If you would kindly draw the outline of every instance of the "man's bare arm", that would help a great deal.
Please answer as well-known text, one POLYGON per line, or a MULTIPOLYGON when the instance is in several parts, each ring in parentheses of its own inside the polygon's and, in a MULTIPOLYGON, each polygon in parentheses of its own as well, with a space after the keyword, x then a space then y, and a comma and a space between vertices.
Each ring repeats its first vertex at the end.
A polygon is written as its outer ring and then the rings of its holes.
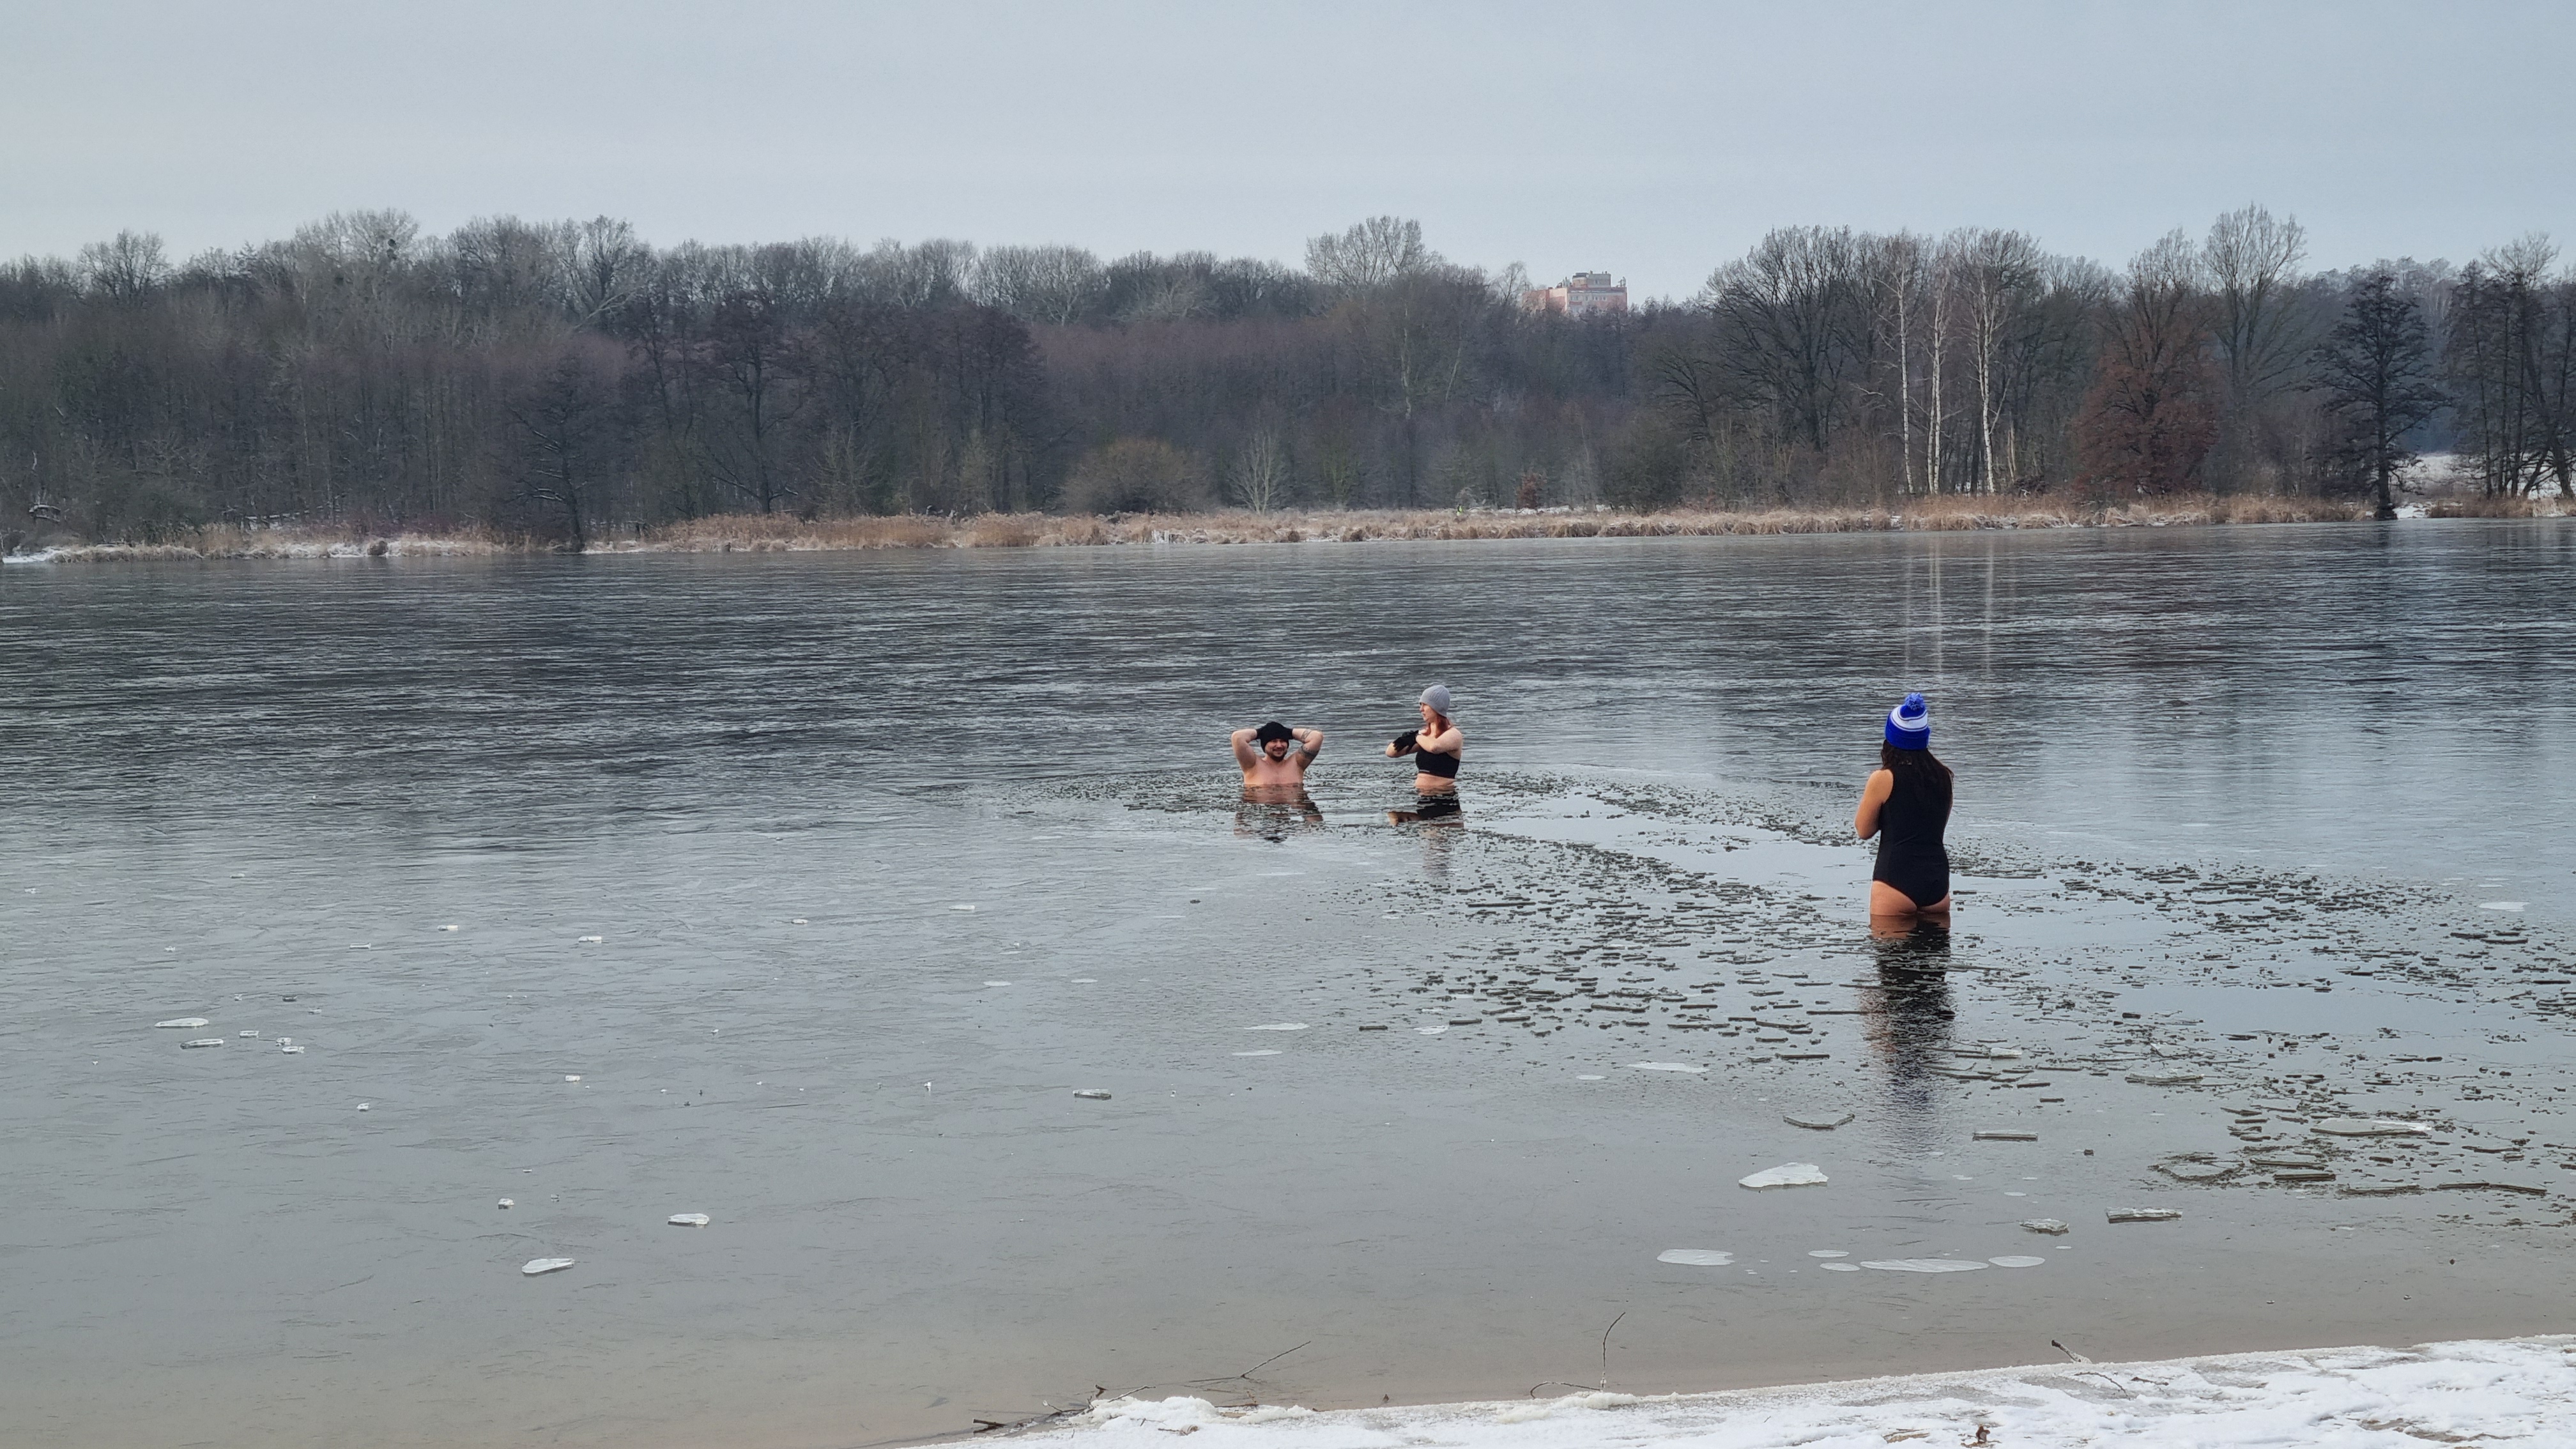
POLYGON ((1314 729, 1292 729, 1291 734, 1301 747, 1299 768, 1301 772, 1314 761, 1324 741, 1324 732, 1314 729))
POLYGON ((1229 737, 1233 753, 1239 765, 1246 769, 1252 768, 1260 757, 1259 752, 1254 749, 1251 741, 1257 732, 1255 728, 1249 727, 1234 730, 1229 737))

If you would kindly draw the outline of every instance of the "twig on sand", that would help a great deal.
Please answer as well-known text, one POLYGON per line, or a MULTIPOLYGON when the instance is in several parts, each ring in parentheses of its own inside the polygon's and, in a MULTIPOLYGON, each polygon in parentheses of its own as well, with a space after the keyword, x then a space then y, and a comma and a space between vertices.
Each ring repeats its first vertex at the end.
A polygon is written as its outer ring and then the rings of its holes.
POLYGON ((2055 1339, 2050 1339, 2051 1346, 2066 1354, 2071 1361, 2089 1363, 2095 1361, 2067 1347, 2055 1339))
POLYGON ((1607 1388, 1607 1349, 1610 1336, 1619 1321, 1624 1320, 1625 1312, 1623 1309, 1605 1329, 1602 1336, 1600 1360, 1601 1364, 1601 1386, 1607 1388))
POLYGON ((1249 1385, 1253 1384, 1252 1376, 1262 1369, 1312 1344, 1312 1339, 1273 1355, 1235 1375, 1201 1380, 1187 1381, 1190 1387, 1206 1387, 1233 1384, 1239 1382, 1249 1385))

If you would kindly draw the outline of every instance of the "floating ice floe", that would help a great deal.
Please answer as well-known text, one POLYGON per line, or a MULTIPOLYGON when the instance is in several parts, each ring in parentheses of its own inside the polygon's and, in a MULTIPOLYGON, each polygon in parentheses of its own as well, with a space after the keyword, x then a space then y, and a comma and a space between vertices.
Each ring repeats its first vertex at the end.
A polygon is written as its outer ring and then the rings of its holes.
POLYGON ((1789 1163, 1749 1175, 1739 1180, 1739 1186, 1757 1190, 1826 1184, 1829 1178, 1816 1164, 1789 1163))
POLYGON ((579 1075, 568 1074, 563 1076, 563 1081, 567 1083, 579 1083, 584 1079, 579 1075))
POLYGON ((1790 1125, 1810 1130, 1831 1131, 1854 1120, 1854 1113, 1830 1114, 1793 1114, 1786 1114, 1783 1120, 1790 1125))
POLYGON ((1733 1263, 1734 1255, 1727 1251, 1683 1248, 1666 1250, 1658 1255, 1657 1261, 1669 1264, 1693 1266, 1726 1266, 1733 1263))
POLYGON ((954 911, 967 912, 973 912, 978 908, 972 904, 952 904, 949 908, 954 911))
POLYGON ((2481 909, 2511 912, 2520 912, 2525 910, 2527 903, 2518 901, 2494 901, 2481 903, 2481 909))
POLYGON ((1281 1022, 1250 1026, 1241 1029, 1248 1031, 1274 1031, 1278 1032, 1299 1031, 1309 1029, 1307 1023, 1281 1022))
POLYGON ((2144 1073, 2130 1073, 2124 1078, 2128 1083, 2155 1086, 2173 1086, 2194 1084, 2204 1080, 2201 1074, 2186 1073, 2168 1074, 2144 1073))
POLYGON ((682 1213, 672 1215, 665 1220, 668 1225, 690 1227, 705 1227, 711 1224, 711 1216, 704 1213, 682 1213))
POLYGON ((2125 1210, 2109 1210, 2106 1215, 2108 1222, 2114 1224, 2175 1221, 2182 1216, 2181 1210, 2169 1208, 2137 1208, 2125 1210))
POLYGON ((1865 1260, 1858 1266, 1874 1270, 1933 1274, 1984 1270, 1989 1264, 1980 1260, 1960 1260, 1936 1258, 1911 1258, 1890 1260, 1865 1260))
POLYGON ((200 1028, 210 1025, 210 1020, 202 1017, 185 1017, 161 1021, 154 1023, 155 1029, 189 1029, 200 1028))
POLYGON ((1842 1250, 1810 1250, 1806 1256, 1817 1259, 1841 1259, 1851 1257, 1849 1252, 1842 1250))
POLYGON ((302 1045, 281 1039, 280 1044, 280 1050, 282 1054, 303 1054, 307 1049, 302 1045))
POLYGON ((2431 1125, 2394 1119, 2358 1118, 2331 1118, 2312 1124, 2310 1131, 2318 1134, 2349 1137, 2378 1137, 2431 1135, 2431 1125))
POLYGON ((988 988, 1008 987, 1014 983, 1006 980, 986 980, 982 984, 988 988))
POLYGON ((183 1049, 197 1049, 219 1047, 224 1045, 224 1039, 211 1037, 188 1040, 181 1044, 183 1049))
POLYGON ((1833 1261, 1827 1261, 1818 1265, 1823 1271, 1844 1272, 1860 1272, 1860 1265, 1856 1263, 1833 1261))
POLYGON ((244 1038, 258 1038, 261 1034, 257 1029, 247 1029, 239 1032, 238 1036, 244 1038))
POLYGON ((498 1200, 497 1207, 504 1210, 513 1208, 515 1205, 514 1199, 505 1198, 498 1200))
POLYGON ((1602 1074, 1577 1074, 1574 1080, 1583 1081, 1599 1081, 1606 1080, 1606 1076, 1602 1074))
POLYGON ((360 1112, 366 1112, 371 1110, 371 1103, 362 1102, 356 1105, 356 1110, 360 1112))
POLYGON ((1078 1098, 1104 1101, 1112 1099, 1112 1095, 1109 1091, 1098 1089, 1077 1089, 1071 1094, 1078 1098))
POLYGON ((2046 1235, 2066 1235, 2070 1230, 2069 1225, 2060 1220, 2049 1218, 2036 1218, 2022 1221, 2019 1226, 2030 1232, 2046 1235))
POLYGON ((1418 1034, 1435 1035, 1446 1033, 1450 1028, 1445 1025, 1438 1025, 1424 1026, 1413 1028, 1418 1034))
POLYGON ((1231 1055, 1237 1057, 1263 1057, 1283 1054, 1278 1049, 1254 1049, 1232 1052, 1231 1055))
POLYGON ((2010 1269, 2025 1269, 2044 1265, 2048 1260, 2042 1257, 2022 1255, 2006 1255, 1988 1258, 1987 1262, 1996 1267, 2010 1269))
POLYGON ((521 1268, 523 1275, 536 1276, 556 1272, 575 1266, 577 1260, 570 1258, 551 1257, 528 1260, 521 1268))
POLYGON ((1643 1062, 1630 1064, 1630 1070, 1692 1074, 1706 1074, 1708 1067, 1689 1064, 1661 1062, 1643 1062))
POLYGON ((604 936, 598 935, 586 935, 577 938, 577 943, 588 944, 597 944, 604 943, 604 936))
POLYGON ((2039 1140, 2037 1132, 2018 1130, 1979 1130, 1972 1133, 1972 1141, 2035 1142, 2039 1140))
POLYGON ((456 932, 461 928, 456 924, 446 924, 440 926, 438 929, 443 932, 456 932))
POLYGON ((791 918, 790 923, 799 925, 808 924, 808 918, 791 918))

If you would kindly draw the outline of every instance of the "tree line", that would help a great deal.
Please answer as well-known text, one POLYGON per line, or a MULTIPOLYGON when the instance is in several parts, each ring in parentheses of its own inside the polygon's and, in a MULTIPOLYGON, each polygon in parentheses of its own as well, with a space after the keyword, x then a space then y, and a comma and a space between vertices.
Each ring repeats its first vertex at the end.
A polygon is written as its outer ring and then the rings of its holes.
POLYGON ((2537 236, 2470 260, 2309 271, 2299 223, 2252 206, 2158 241, 2116 270, 1998 228, 1884 235, 1821 226, 1776 229, 1684 301, 1577 319, 1524 309, 1525 273, 1458 266, 1426 247, 1418 223, 1385 216, 1310 240, 1300 266, 1192 252, 1103 260, 1078 247, 805 240, 756 246, 650 246, 624 221, 479 220, 437 237, 400 212, 337 213, 280 241, 176 262, 146 233, 0 267, 0 497, 10 529, 153 540, 217 523, 510 528, 565 538, 712 514, 1186 510, 1197 508, 1831 504, 1957 493, 2369 492, 2386 504, 2421 454, 2444 454, 2459 485, 2493 495, 2576 494, 2576 274, 2537 236))

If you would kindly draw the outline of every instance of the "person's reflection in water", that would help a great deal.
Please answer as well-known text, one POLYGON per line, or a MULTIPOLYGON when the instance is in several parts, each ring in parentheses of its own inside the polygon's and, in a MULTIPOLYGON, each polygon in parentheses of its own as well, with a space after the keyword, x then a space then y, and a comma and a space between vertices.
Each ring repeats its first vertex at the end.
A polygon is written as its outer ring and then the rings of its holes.
POLYGON ((1449 876, 1449 858, 1455 843, 1463 833, 1464 820, 1460 802, 1454 795, 1433 794, 1421 797, 1413 809, 1388 811, 1386 817, 1389 825, 1426 827, 1417 832, 1423 843, 1425 877, 1445 885, 1449 876))
POLYGON ((1277 844, 1294 832, 1323 828, 1325 816, 1301 785, 1244 786, 1235 822, 1238 837, 1257 837, 1277 844))
POLYGON ((1877 959, 1877 983, 1863 989, 1864 1029, 1874 1053, 1887 1068, 1888 1103, 1902 1142, 1909 1147, 1927 1147, 1943 1129, 1935 1119, 1938 1105, 1935 1071, 1950 1051, 1954 1013, 1946 973, 1950 955, 1950 932, 1945 925, 1929 921, 1873 924, 1872 937, 1877 959))

